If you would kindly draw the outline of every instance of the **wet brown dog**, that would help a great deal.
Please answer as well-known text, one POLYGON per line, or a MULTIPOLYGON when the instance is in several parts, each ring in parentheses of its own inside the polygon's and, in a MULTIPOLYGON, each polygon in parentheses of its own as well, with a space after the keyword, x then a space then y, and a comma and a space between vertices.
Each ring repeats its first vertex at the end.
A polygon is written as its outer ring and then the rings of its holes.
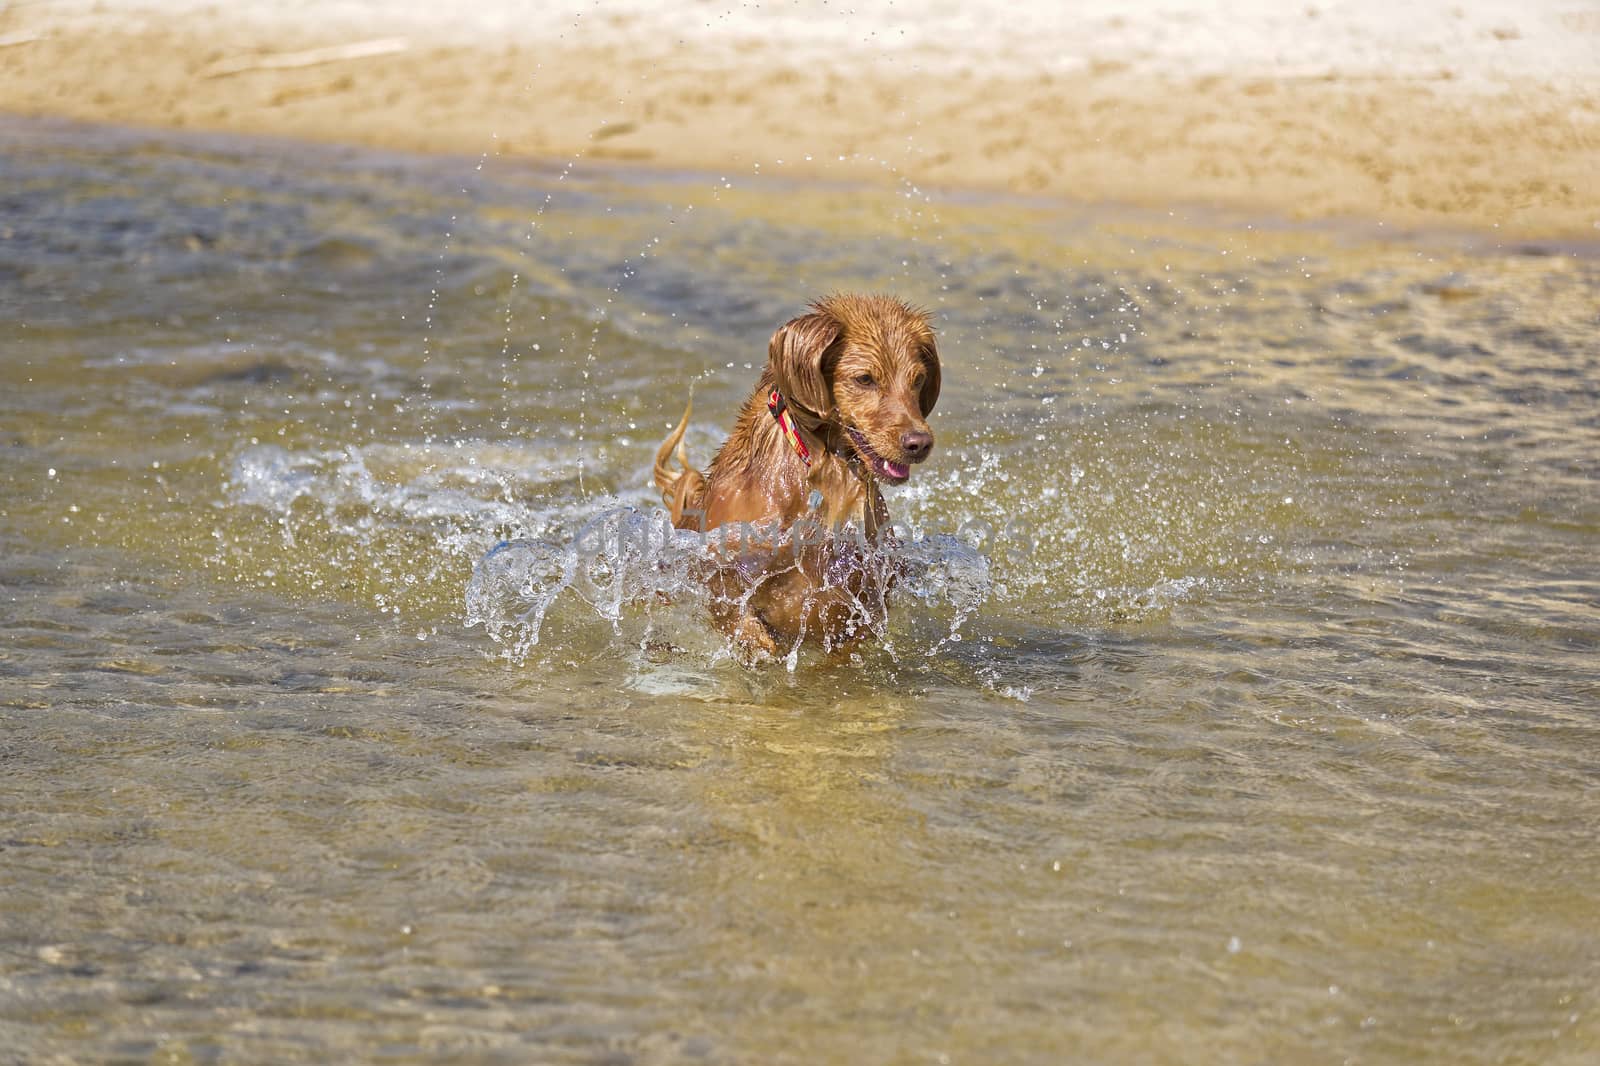
POLYGON ((690 411, 659 448, 653 474, 676 527, 706 531, 745 524, 767 529, 762 564, 749 566, 749 529, 745 530, 743 565, 722 567, 712 577, 713 617, 747 658, 760 659, 809 636, 831 650, 863 636, 862 603, 884 604, 888 581, 882 569, 864 566, 835 538, 802 537, 801 526, 837 531, 849 523, 873 540, 889 521, 879 484, 902 484, 931 451, 934 439, 925 420, 939 396, 941 378, 940 362, 928 314, 887 295, 831 295, 812 304, 811 311, 784 324, 771 337, 768 362, 731 433, 704 474, 689 465, 681 444, 690 411), (674 448, 680 470, 670 468, 674 448))

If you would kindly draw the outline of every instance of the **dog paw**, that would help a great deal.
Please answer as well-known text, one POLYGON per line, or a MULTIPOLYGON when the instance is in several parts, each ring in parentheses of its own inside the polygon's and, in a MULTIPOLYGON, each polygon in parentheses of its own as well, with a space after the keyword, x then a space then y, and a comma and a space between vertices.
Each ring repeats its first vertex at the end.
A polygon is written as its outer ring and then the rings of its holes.
POLYGON ((775 639, 765 622, 756 614, 748 613, 740 616, 733 633, 734 650, 741 663, 747 667, 769 662, 777 658, 779 653, 775 639))

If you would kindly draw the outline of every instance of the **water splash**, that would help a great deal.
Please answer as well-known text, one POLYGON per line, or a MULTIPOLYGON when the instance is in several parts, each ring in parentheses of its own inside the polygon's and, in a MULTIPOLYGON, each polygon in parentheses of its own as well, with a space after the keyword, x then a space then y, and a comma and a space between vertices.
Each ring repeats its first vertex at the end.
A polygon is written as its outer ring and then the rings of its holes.
MULTIPOLYGON (((478 561, 466 590, 466 625, 482 625, 506 659, 522 662, 542 639, 553 610, 564 600, 581 603, 618 636, 635 633, 630 621, 645 625, 639 642, 648 642, 650 622, 670 614, 676 626, 686 605, 703 614, 718 601, 710 574, 731 568, 741 577, 738 600, 747 600, 761 582, 786 570, 772 567, 772 555, 740 545, 738 532, 717 529, 708 535, 672 528, 664 511, 616 507, 593 516, 568 543, 528 538, 500 542, 478 561)), ((889 599, 917 600, 925 611, 949 615, 948 630, 923 652, 931 657, 945 645, 962 641, 961 629, 991 593, 987 558, 959 538, 944 535, 873 546, 844 529, 826 546, 831 563, 822 576, 821 591, 845 589, 853 571, 871 574, 867 588, 893 588, 892 597, 868 594, 851 598, 851 615, 843 627, 852 634, 870 633, 891 657, 897 656, 889 599)), ((803 637, 786 650, 781 660, 793 672, 801 659, 803 637)), ((782 535, 776 529, 756 529, 753 538, 766 545, 782 535)), ((719 640, 713 647, 712 659, 734 656, 733 646, 719 640)), ((563 620, 581 625, 581 613, 563 620)))
POLYGON ((477 441, 435 446, 379 444, 296 450, 276 445, 251 445, 234 456, 224 487, 225 501, 212 536, 216 546, 207 564, 239 581, 297 592, 340 591, 389 615, 408 615, 433 626, 459 615, 459 589, 487 541, 549 535, 570 523, 581 505, 571 500, 568 449, 541 441, 519 446, 477 441), (262 536, 263 517, 277 536, 262 536))
POLYGON ((618 508, 603 511, 583 524, 569 543, 528 537, 498 542, 475 566, 465 593, 465 625, 482 625, 507 658, 521 662, 540 640, 548 613, 563 593, 570 593, 618 631, 628 606, 647 605, 653 597, 692 597, 703 587, 692 578, 696 561, 703 558, 698 535, 671 529, 664 513, 618 508))
MULTIPOLYGON (((545 440, 516 443, 388 444, 302 449, 253 444, 235 455, 225 487, 231 520, 219 524, 212 562, 244 582, 321 595, 334 590, 425 627, 460 624, 483 629, 504 659, 521 664, 535 652, 581 658, 650 645, 716 661, 733 653, 707 619, 717 603, 708 578, 720 566, 744 567, 742 587, 752 590, 768 564, 757 554, 741 555, 722 530, 709 537, 673 529, 645 491, 583 499, 572 481, 574 442, 545 440)), ((899 493, 893 550, 869 549, 841 555, 828 579, 834 591, 846 586, 851 569, 871 571, 877 585, 893 585, 892 604, 866 597, 850 605, 849 623, 894 662, 937 657, 986 658, 986 638, 1040 616, 1069 627, 1115 625, 1159 615, 1209 590, 1263 578, 1281 558, 1267 508, 1239 490, 1236 470, 1223 485, 1196 480, 1192 461, 1130 479, 1123 474, 1138 458, 1101 445, 1093 454, 1069 440, 1037 447, 1035 470, 1062 469, 1059 491, 1014 478, 986 446, 899 493)), ((785 664, 795 670, 802 652, 783 648, 785 664)))

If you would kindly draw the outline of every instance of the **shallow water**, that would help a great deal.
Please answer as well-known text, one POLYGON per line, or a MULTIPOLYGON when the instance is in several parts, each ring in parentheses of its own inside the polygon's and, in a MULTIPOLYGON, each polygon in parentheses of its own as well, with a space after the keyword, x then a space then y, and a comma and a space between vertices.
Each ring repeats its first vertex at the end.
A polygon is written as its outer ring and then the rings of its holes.
POLYGON ((1600 1056, 1600 491, 1600 263, 1590 251, 1034 203, 790 183, 769 175, 656 175, 10 123, 0 130, 0 442, 0 1044, 20 1060, 660 1062, 1590 1062, 1600 1056), (937 310, 945 369, 934 456, 890 508, 926 539, 923 598, 902 597, 886 638, 850 661, 805 656, 751 672, 729 661, 694 605, 571 587, 550 598, 534 643, 526 608, 551 586, 527 579, 597 515, 650 507, 650 455, 694 385, 690 454, 706 462, 753 378, 772 327, 828 288, 886 288, 937 310), (523 567, 467 603, 475 566, 506 539, 523 567))

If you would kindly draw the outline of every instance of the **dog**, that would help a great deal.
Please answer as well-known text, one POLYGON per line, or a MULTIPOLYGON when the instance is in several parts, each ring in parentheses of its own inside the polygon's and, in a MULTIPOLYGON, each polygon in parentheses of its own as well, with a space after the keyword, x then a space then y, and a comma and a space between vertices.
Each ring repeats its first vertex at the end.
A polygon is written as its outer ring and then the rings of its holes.
POLYGON ((848 527, 875 544, 890 524, 880 485, 902 485, 933 450, 934 438, 927 421, 941 390, 941 365, 929 313, 887 295, 834 294, 811 303, 809 311, 781 325, 770 338, 767 363, 728 437, 704 474, 690 465, 682 443, 693 403, 656 453, 653 477, 675 528, 743 533, 721 545, 739 544, 739 562, 717 567, 710 576, 713 619, 746 661, 760 661, 810 638, 831 651, 852 644, 874 628, 869 604, 885 610, 892 576, 838 534, 848 527), (812 538, 816 530, 832 531, 833 536, 812 538))

